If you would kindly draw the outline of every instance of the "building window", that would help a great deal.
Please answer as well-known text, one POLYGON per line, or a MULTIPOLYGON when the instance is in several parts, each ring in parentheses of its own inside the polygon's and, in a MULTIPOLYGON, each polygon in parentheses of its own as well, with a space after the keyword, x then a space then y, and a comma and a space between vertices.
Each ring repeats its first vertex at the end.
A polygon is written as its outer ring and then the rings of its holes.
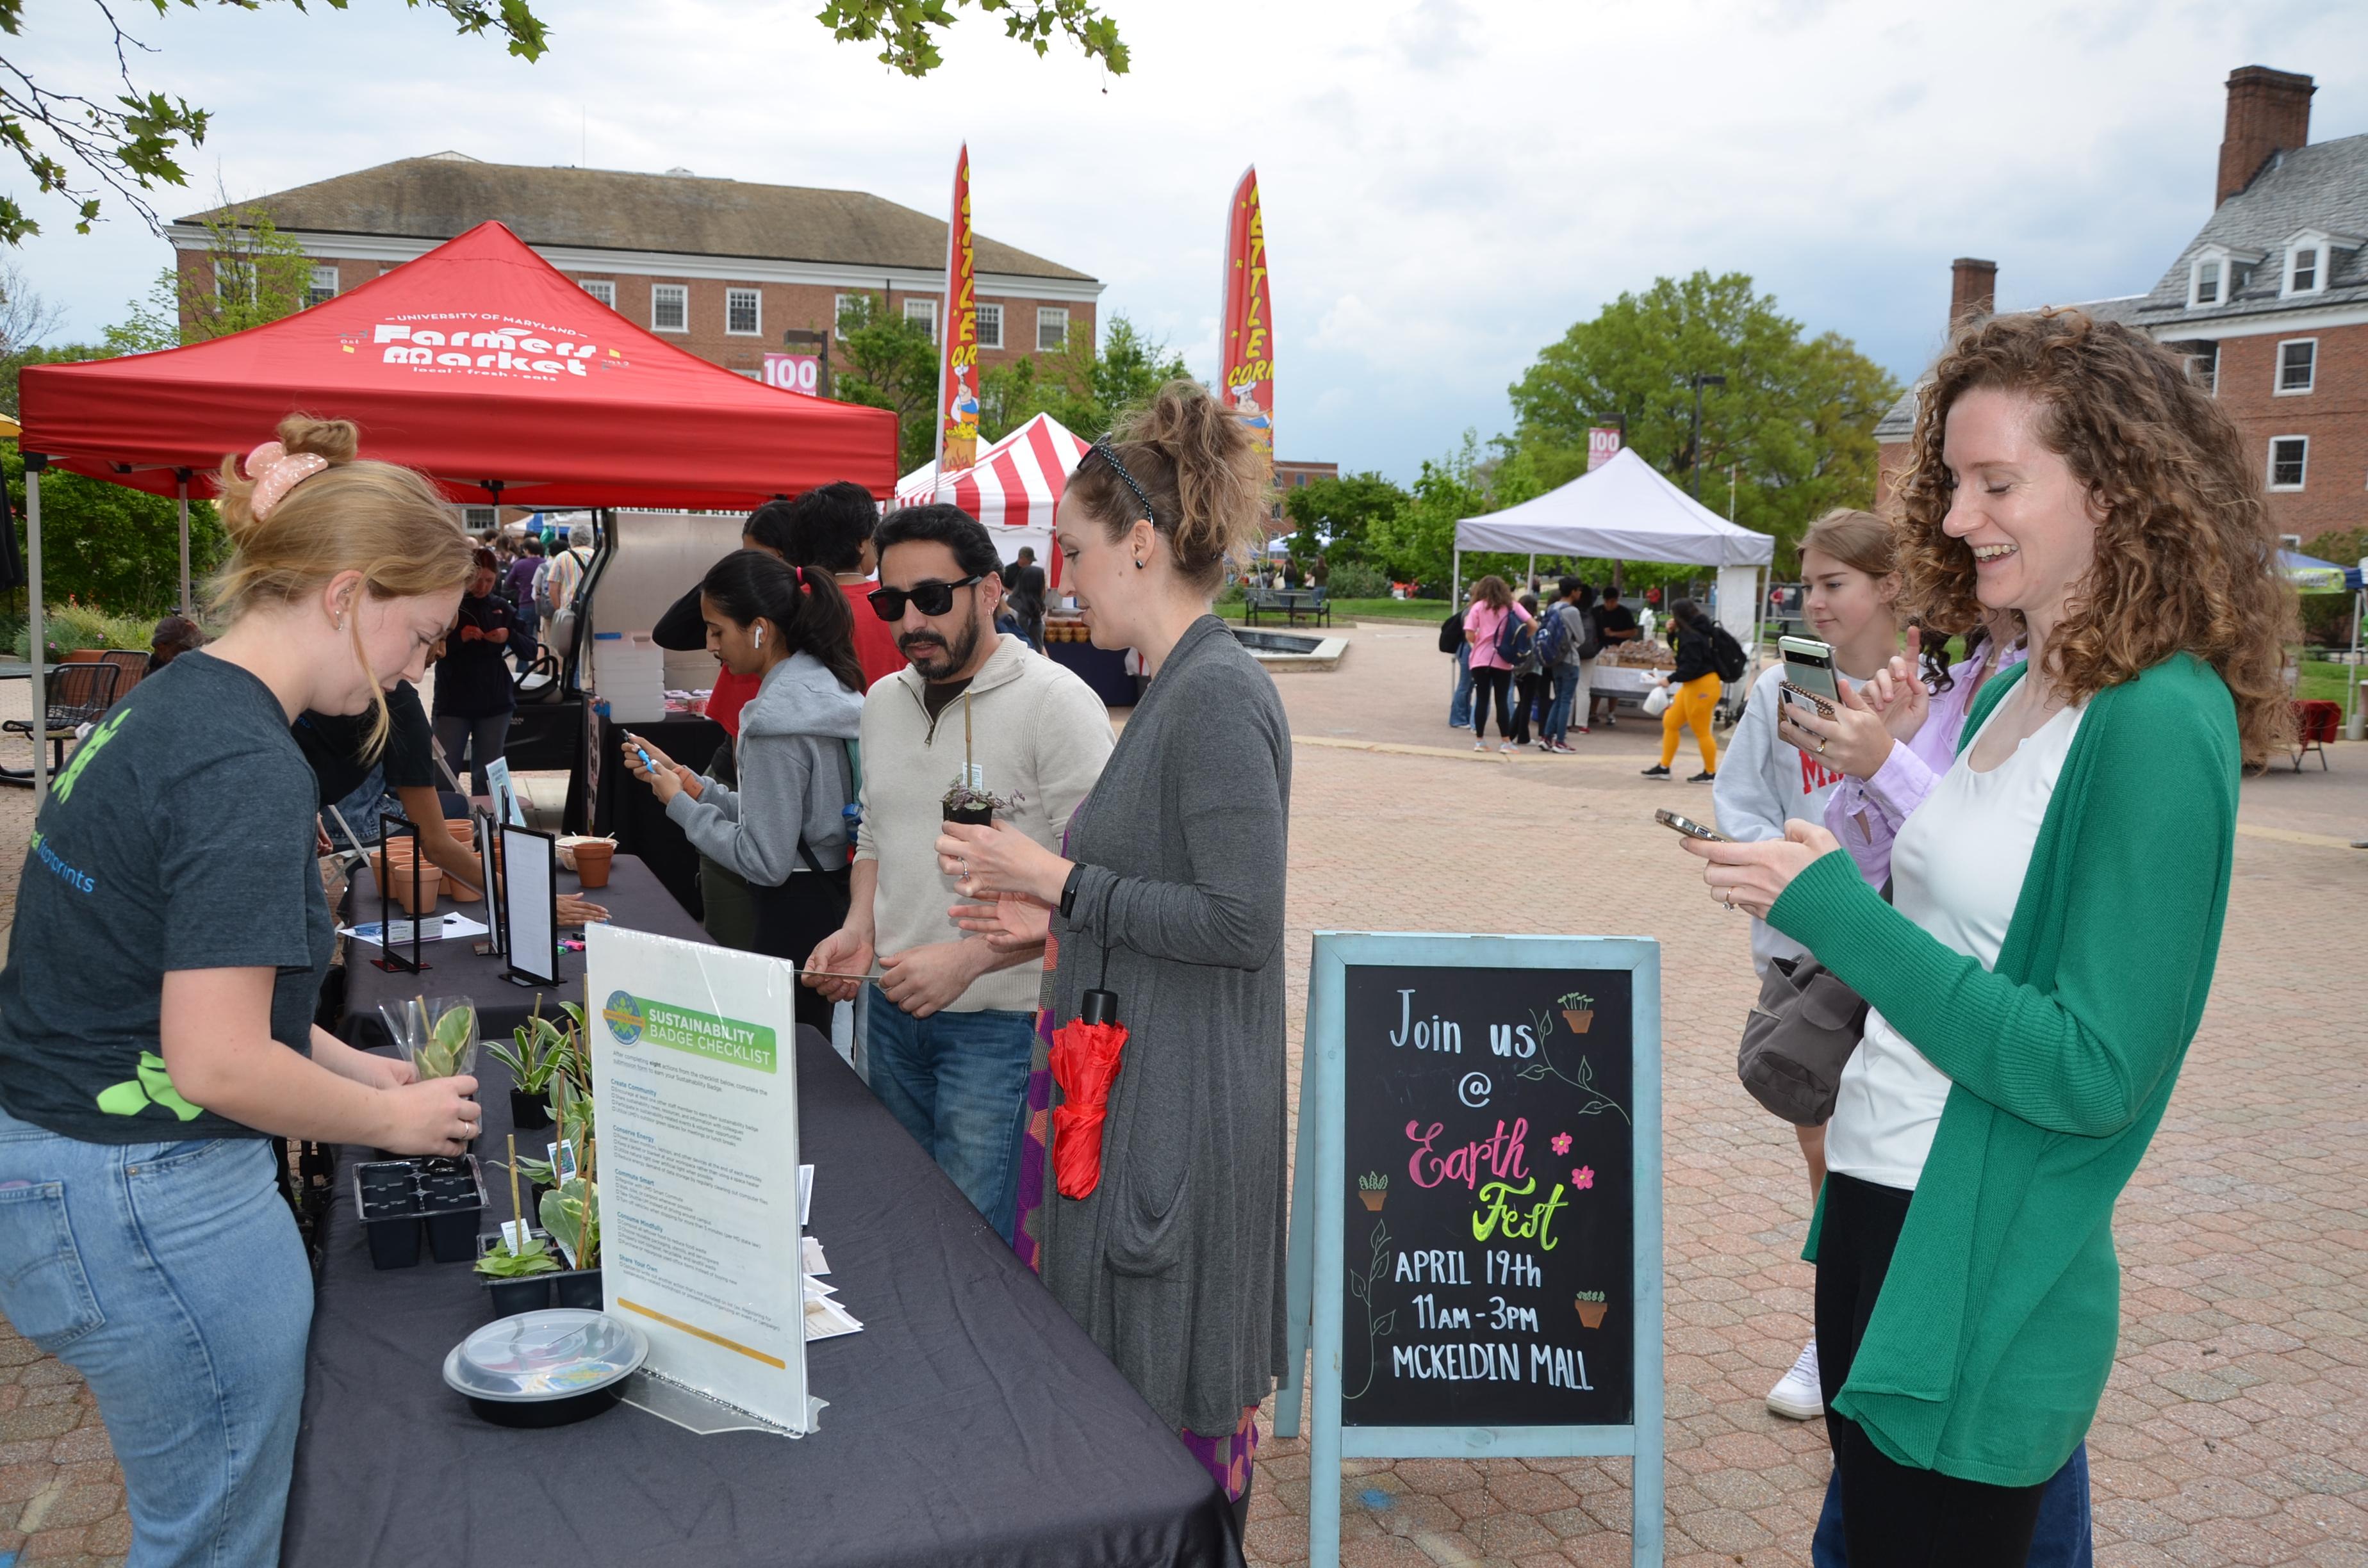
POLYGON ((217 256, 213 268, 215 291, 219 299, 251 303, 256 299, 257 290, 256 268, 249 260, 230 256, 217 256))
POLYGON ((495 528, 498 516, 497 509, 491 506, 472 506, 464 508, 464 526, 472 532, 489 532, 495 528))
POLYGON ((2269 488, 2277 491, 2301 491, 2305 485, 2308 437, 2305 436, 2276 437, 2270 443, 2271 453, 2269 488))
POLYGON ((2196 384, 2209 394, 2216 395, 2216 373, 2219 347, 2217 341, 2202 341, 2186 345, 2191 376, 2196 384))
POLYGON ((854 316, 860 322, 869 318, 870 295, 856 293, 841 293, 835 296, 834 321, 836 332, 842 336, 848 329, 848 317, 854 316))
POLYGON ((2226 264, 2219 258, 2206 258, 2196 262, 2192 277, 2191 306, 2214 305, 2221 302, 2223 280, 2226 264))
POLYGON ((2290 295, 2319 292, 2324 251, 2315 244, 2296 246, 2290 252, 2285 292, 2290 295))
POLYGON ((984 349, 1000 349, 1004 347, 1003 330, 1003 308, 1000 304, 981 301, 974 304, 977 330, 977 346, 984 349))
POLYGON ((337 267, 331 266, 315 266, 311 268, 306 302, 308 307, 321 304, 335 297, 338 291, 339 276, 337 267))
POLYGON ((688 333, 688 286, 654 284, 652 288, 651 323, 654 331, 688 333))
POLYGON ((919 325, 933 345, 937 340, 936 321, 936 301, 929 299, 909 298, 903 302, 903 313, 905 320, 919 325))
POLYGON ((601 304, 612 310, 615 308, 615 281, 609 279, 586 279, 579 282, 582 289, 601 304))
POLYGON ((1067 341, 1070 312, 1064 307, 1040 307, 1037 312, 1037 347, 1039 351, 1056 351, 1065 347, 1067 341))
POLYGON ((2280 345, 2276 392, 2280 395, 2310 393, 2314 389, 2317 339, 2285 341, 2280 345))
POLYGON ((761 312, 760 293, 758 290, 734 288, 726 290, 726 333, 737 335, 757 335, 761 334, 761 312))

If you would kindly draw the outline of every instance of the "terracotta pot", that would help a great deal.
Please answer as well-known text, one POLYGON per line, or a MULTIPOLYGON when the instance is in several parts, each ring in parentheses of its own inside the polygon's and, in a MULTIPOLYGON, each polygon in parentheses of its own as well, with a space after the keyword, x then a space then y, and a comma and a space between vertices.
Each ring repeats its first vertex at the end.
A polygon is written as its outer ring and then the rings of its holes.
POLYGON ((588 841, 576 845, 575 851, 575 866, 581 886, 586 889, 598 889, 608 886, 615 846, 602 841, 588 841))
POLYGON ((103 662, 103 652, 98 650, 77 650, 65 653, 60 662, 66 665, 80 664, 95 664, 103 662))
POLYGON ((1360 1196, 1368 1211, 1379 1212, 1383 1210, 1386 1196, 1386 1189, 1360 1189, 1360 1196))
POLYGON ((399 868, 390 890, 397 902, 407 913, 416 916, 432 911, 438 896, 442 874, 439 868, 423 864, 418 868, 415 896, 415 882, 407 868, 399 868))
POLYGON ((1600 1328, 1608 1310, 1608 1302, 1577 1300, 1575 1303, 1583 1326, 1590 1330, 1600 1328))
POLYGON ((1592 1008, 1585 1010, 1563 1009, 1562 1014, 1573 1033, 1583 1034, 1589 1032, 1593 1012, 1592 1008))

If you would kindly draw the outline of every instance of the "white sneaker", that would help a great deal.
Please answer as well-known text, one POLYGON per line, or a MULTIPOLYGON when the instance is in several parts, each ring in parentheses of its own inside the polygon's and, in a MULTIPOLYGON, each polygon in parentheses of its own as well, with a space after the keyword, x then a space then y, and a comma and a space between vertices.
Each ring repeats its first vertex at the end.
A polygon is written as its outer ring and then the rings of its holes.
POLYGON ((1804 1348, 1794 1365, 1766 1396, 1769 1409, 1776 1415, 1798 1421, 1816 1420, 1824 1415, 1816 1346, 1814 1337, 1804 1348))

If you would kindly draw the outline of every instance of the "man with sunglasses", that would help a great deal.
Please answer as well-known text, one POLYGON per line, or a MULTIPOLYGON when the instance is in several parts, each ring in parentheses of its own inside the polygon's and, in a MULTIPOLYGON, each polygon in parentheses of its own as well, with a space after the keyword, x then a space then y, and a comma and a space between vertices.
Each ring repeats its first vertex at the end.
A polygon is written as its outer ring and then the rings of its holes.
POLYGON ((1000 560, 985 528, 956 506, 931 504, 891 512, 875 534, 881 583, 857 612, 889 625, 907 665, 868 693, 861 722, 861 824, 846 926, 814 949, 804 983, 837 1001, 863 997, 861 1031, 867 1076, 876 1095, 1003 1236, 1012 1237, 1042 953, 1002 954, 954 926, 948 910, 962 899, 934 851, 949 788, 963 782, 1001 801, 995 817, 1057 852, 1070 817, 1097 781, 1114 743, 1106 708, 1076 675, 993 626, 1003 595, 1000 560))

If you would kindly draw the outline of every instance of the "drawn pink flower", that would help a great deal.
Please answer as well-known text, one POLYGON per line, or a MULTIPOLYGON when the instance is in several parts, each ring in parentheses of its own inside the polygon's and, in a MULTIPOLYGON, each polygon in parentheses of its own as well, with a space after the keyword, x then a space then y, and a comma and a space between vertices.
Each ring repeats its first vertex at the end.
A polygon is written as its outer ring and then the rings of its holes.
POLYGON ((1572 1136, 1566 1132, 1562 1132, 1555 1135, 1550 1142, 1553 1153, 1557 1155, 1566 1155, 1572 1145, 1572 1136))
POLYGON ((1590 1166, 1581 1166, 1572 1172, 1572 1185, 1577 1188, 1584 1190, 1593 1187, 1595 1174, 1590 1166))

